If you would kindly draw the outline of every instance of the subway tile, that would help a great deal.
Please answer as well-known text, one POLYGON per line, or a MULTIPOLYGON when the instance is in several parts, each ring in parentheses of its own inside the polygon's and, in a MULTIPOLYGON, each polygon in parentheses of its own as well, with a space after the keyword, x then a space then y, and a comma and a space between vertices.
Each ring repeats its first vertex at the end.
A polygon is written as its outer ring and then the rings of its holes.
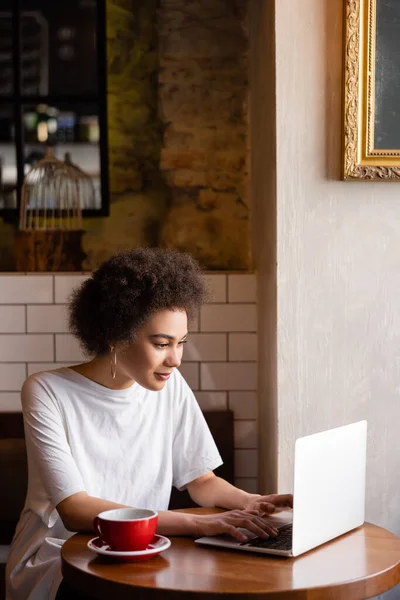
POLYGON ((234 447, 238 449, 240 448, 249 449, 253 449, 258 447, 258 437, 257 420, 239 420, 234 422, 234 441, 235 439, 234 447))
POLYGON ((25 333, 26 329, 25 306, 18 306, 0 305, 0 333, 25 333))
POLYGON ((0 392, 0 412, 21 412, 22 410, 21 402, 20 393, 16 392, 0 392))
POLYGON ((19 391, 21 388, 23 383, 26 378, 26 367, 25 363, 0 363, 0 390, 7 391, 19 391))
POLYGON ((208 302, 212 303, 219 302, 226 302, 227 298, 227 279, 225 274, 211 274, 205 276, 206 283, 209 295, 208 302))
POLYGON ((233 303, 239 303, 256 302, 257 298, 256 290, 257 290, 256 274, 232 274, 228 276, 228 302, 233 303))
POLYGON ((47 333, 63 333, 69 331, 67 319, 67 305, 52 305, 48 306, 28 305, 27 310, 27 326, 28 332, 36 333, 40 332, 47 333))
POLYGON ((253 332, 257 331, 257 317, 255 304, 217 304, 213 305, 204 305, 201 310, 200 319, 200 330, 203 332, 253 332))
POLYGON ((191 389, 194 390, 199 390, 199 363, 182 363, 179 370, 191 389))
POLYGON ((248 478, 246 477, 254 478, 258 477, 258 451, 255 449, 235 449, 234 453, 235 467, 235 478, 248 478))
POLYGON ((31 362, 33 363, 28 363, 28 376, 29 376, 35 373, 57 369, 63 367, 70 366, 72 362, 60 363, 53 362, 45 363, 37 363, 31 362))
POLYGON ((50 275, 43 276, 37 275, 32 276, 28 275, 22 275, 18 276, 10 275, 0 275, 0 304, 17 304, 40 303, 53 303, 53 277, 50 275))
POLYGON ((256 361, 258 353, 257 342, 257 333, 229 333, 229 361, 256 361))
POLYGON ((211 392, 197 391, 195 394, 197 400, 200 406, 203 411, 214 410, 227 410, 227 392, 211 392))
POLYGON ((88 360, 84 354, 77 339, 70 334, 56 334, 55 337, 56 352, 55 359, 56 362, 69 362, 67 361, 76 362, 83 362, 88 360))
POLYGON ((198 332, 199 330, 199 311, 196 311, 196 312, 193 316, 188 319, 188 328, 189 332, 198 332))
POLYGON ((74 288, 78 286, 85 280, 91 276, 89 274, 75 275, 70 275, 67 274, 63 275, 55 275, 55 303, 67 303, 70 295, 74 288))
POLYGON ((254 494, 258 494, 259 492, 259 483, 257 478, 235 478, 235 486, 249 493, 254 494))
POLYGON ((183 358, 184 361, 225 361, 227 358, 227 338, 226 334, 208 334, 201 333, 189 335, 188 340, 184 347, 183 358))
POLYGON ((25 335, 17 334, 2 334, 0 337, 0 362, 18 362, 41 361, 51 361, 54 357, 54 344, 53 335, 37 334, 29 334, 25 335))
POLYGON ((201 390, 256 390, 257 382, 257 363, 201 363, 201 390))
POLYGON ((246 391, 242 392, 238 391, 230 391, 228 403, 229 409, 233 410, 235 420, 242 419, 258 419, 258 401, 256 392, 246 391))

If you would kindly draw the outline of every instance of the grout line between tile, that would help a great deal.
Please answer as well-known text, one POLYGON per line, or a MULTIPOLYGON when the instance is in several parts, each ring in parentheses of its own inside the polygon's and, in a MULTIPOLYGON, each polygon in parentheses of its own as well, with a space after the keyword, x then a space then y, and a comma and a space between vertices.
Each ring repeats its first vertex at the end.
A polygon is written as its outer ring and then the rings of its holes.
MULTIPOLYGON (((22 331, 20 332, 8 332, 0 333, 0 338, 4 336, 14 336, 18 335, 26 337, 27 335, 31 337, 33 335, 46 335, 48 336, 53 334, 55 332, 26 332, 22 331)), ((16 362, 18 361, 13 361, 16 362)))

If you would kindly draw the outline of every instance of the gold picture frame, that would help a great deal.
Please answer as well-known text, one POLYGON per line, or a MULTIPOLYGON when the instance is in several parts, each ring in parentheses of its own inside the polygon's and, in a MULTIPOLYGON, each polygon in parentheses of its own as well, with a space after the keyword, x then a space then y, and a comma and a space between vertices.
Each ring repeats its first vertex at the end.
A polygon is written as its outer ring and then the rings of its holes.
MULTIPOLYGON (((376 148, 375 125, 375 99, 377 23, 377 0, 345 0, 345 41, 344 64, 344 113, 343 136, 343 180, 351 180, 400 181, 400 134, 398 143, 396 148, 376 148)), ((400 70, 397 75, 400 81, 400 70)), ((400 36, 398 46, 400 51, 400 36)))

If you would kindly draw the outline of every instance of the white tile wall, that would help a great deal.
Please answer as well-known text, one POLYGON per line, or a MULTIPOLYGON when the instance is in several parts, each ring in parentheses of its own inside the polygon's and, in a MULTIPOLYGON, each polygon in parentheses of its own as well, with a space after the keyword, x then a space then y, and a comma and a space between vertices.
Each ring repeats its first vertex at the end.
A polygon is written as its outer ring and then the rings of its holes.
POLYGON ((222 363, 201 363, 201 390, 256 390, 257 380, 257 366, 256 362, 238 363, 220 362, 222 363))
POLYGON ((228 302, 233 303, 239 302, 242 303, 256 303, 256 278, 255 274, 232 274, 228 276, 228 302))
POLYGON ((257 393, 253 391, 230 391, 228 403, 229 407, 235 414, 235 419, 246 419, 257 420, 258 416, 258 406, 257 393))
POLYGON ((0 304, 18 304, 41 303, 53 303, 53 279, 51 276, 29 275, 0 275, 0 304))
POLYGON ((193 391, 199 390, 199 362, 185 362, 187 363, 182 363, 179 369, 181 373, 187 382, 190 387, 193 391))
POLYGON ((83 352, 77 339, 70 334, 55 334, 55 360, 58 362, 65 362, 70 361, 74 363, 82 362, 86 360, 85 356, 83 352))
MULTIPOLYGON (((210 298, 208 302, 189 324, 190 336, 184 351, 184 361, 179 368, 194 392, 203 410, 233 409, 235 418, 236 484, 252 493, 258 492, 257 421, 257 346, 256 279, 252 274, 223 274, 211 273, 206 275, 210 298)), ((70 292, 90 275, 83 273, 67 274, 0 274, 0 411, 21 411, 19 390, 26 376, 36 372, 73 364, 86 360, 77 341, 68 333, 66 305, 70 292)))
POLYGON ((183 361, 196 361, 200 362, 205 361, 227 361, 227 334, 219 334, 193 333, 188 336, 188 340, 184 347, 183 361))
POLYGON ((27 372, 26 363, 13 363, 9 364, 5 363, 0 363, 0 389, 3 391, 15 391, 19 392, 21 388, 23 383, 27 376, 27 372))
POLYGON ((26 307, 22 305, 18 306, 0 305, 0 333, 19 333, 26 332, 26 307))
POLYGON ((202 307, 200 314, 200 330, 203 332, 256 332, 257 328, 256 304, 209 304, 202 307))
POLYGON ((27 329, 28 333, 47 332, 52 333, 65 332, 69 331, 67 319, 67 314, 66 305, 27 305, 27 329))
POLYGON ((188 329, 190 333, 199 331, 199 315, 197 314, 195 314, 188 319, 188 329))
POLYGON ((209 297, 208 301, 215 303, 225 303, 227 298, 227 276, 224 274, 214 274, 206 276, 206 280, 208 291, 209 297))
POLYGON ((41 361, 50 361, 54 360, 54 339, 53 335, 39 334, 26 335, 20 334, 0 334, 0 362, 18 362, 41 361))
POLYGON ((90 276, 87 274, 83 274, 79 275, 58 275, 54 276, 55 288, 55 303, 66 303, 71 292, 85 280, 90 276))
POLYGON ((198 402, 203 411, 216 410, 226 410, 228 407, 227 392, 213 392, 197 391, 195 395, 198 402))
POLYGON ((239 333, 229 333, 229 361, 257 361, 257 334, 239 333))
POLYGON ((235 448, 249 449, 253 449, 258 447, 258 439, 257 422, 254 420, 236 420, 235 423, 234 434, 235 444, 235 448))

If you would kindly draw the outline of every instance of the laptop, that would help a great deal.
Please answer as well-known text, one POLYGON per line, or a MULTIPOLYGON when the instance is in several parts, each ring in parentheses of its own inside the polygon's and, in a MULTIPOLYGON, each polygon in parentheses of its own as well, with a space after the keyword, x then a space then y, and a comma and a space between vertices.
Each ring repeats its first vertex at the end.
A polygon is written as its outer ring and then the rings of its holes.
POLYGON ((247 542, 241 542, 229 535, 221 535, 196 539, 196 543, 229 549, 291 557, 295 557, 358 527, 364 523, 365 509, 366 454, 367 440, 367 422, 364 420, 297 439, 295 446, 294 477, 294 505, 293 510, 278 511, 264 519, 276 526, 279 532, 276 538, 261 539, 245 529, 239 529, 248 536, 247 542))

